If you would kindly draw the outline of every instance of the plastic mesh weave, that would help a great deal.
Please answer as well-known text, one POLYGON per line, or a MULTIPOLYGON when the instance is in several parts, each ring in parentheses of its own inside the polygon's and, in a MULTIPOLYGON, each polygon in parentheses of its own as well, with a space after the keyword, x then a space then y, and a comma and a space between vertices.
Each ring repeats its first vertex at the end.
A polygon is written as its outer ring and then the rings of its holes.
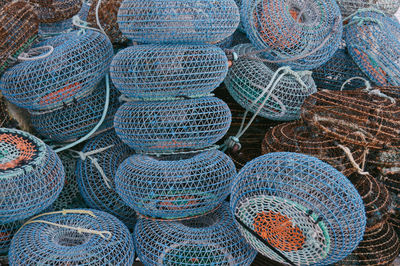
POLYGON ((185 155, 176 155, 164 156, 160 158, 152 157, 145 155, 134 155, 125 160, 119 167, 115 178, 116 190, 126 204, 133 208, 140 214, 156 218, 169 219, 182 218, 192 216, 201 215, 216 208, 229 195, 231 183, 236 173, 235 166, 229 157, 216 149, 195 154, 185 155))
POLYGON ((224 79, 228 70, 228 63, 226 55, 220 48, 210 45, 181 44, 163 45, 152 44, 148 45, 138 45, 129 47, 120 51, 113 59, 110 70, 111 77, 114 84, 122 93, 129 97, 136 98, 158 98, 180 96, 202 95, 210 92, 216 88, 224 79))
POLYGON ((7 70, 2 77, 0 84, 0 88, 7 99, 18 106, 28 109, 41 110, 45 110, 57 108, 76 99, 82 98, 91 92, 104 76, 109 67, 113 54, 112 45, 106 36, 96 31, 88 31, 84 34, 78 34, 78 32, 65 33, 43 42, 38 46, 49 45, 54 47, 54 51, 48 56, 43 59, 24 61, 7 70))
POLYGON ((93 151, 113 145, 113 146, 103 151, 94 154, 84 160, 78 159, 77 168, 77 179, 80 192, 88 206, 113 214, 122 221, 130 228, 134 227, 136 220, 136 216, 135 212, 132 208, 128 207, 117 193, 115 189, 115 175, 119 166, 132 152, 126 145, 121 142, 112 129, 90 140, 85 146, 82 151, 84 153, 93 151), (105 177, 102 176, 92 159, 96 160, 102 171, 104 171, 105 177))
POLYGON ((233 34, 239 24, 240 18, 239 11, 234 0, 221 0, 217 1, 199 0, 151 0, 147 1, 135 0, 124 0, 121 5, 118 14, 118 22, 120 30, 125 36, 133 41, 144 43, 215 43, 224 39, 233 34))
POLYGON ((296 69, 311 69, 319 66, 326 62, 335 52, 338 48, 342 37, 342 19, 339 8, 334 0, 307 0, 303 1, 291 0, 242 0, 242 16, 245 29, 248 36, 257 49, 262 50, 265 57, 270 60, 285 60, 282 65, 288 65, 296 69))
POLYGON ((169 101, 139 102, 128 102, 122 105, 115 115, 114 124, 115 130, 118 136, 127 144, 138 152, 165 152, 188 149, 199 149, 207 147, 213 144, 222 138, 229 128, 231 120, 231 114, 227 105, 220 99, 213 97, 203 97, 201 98, 169 101))
POLYGON ((10 129, 0 128, 0 196, 0 224, 23 219, 31 216, 43 210, 53 203, 60 193, 63 186, 65 173, 60 159, 52 150, 39 139, 29 134, 22 131, 10 129))
MULTIPOLYGON (((8 253, 9 247, 11 243, 11 241, 14 235, 24 222, 22 221, 16 221, 12 222, 3 224, 0 224, 0 253, 1 255, 6 254, 8 253)), ((0 262, 0 265, 5 265, 0 262)))
POLYGON ((376 8, 386 13, 387 14, 394 15, 399 8, 400 6, 400 1, 398 0, 376 0, 372 1, 358 0, 337 0, 337 2, 340 8, 343 17, 345 17, 349 16, 354 13, 359 9, 368 8, 376 8))
POLYGON ((246 243, 235 226, 227 204, 223 204, 219 209, 212 213, 198 218, 182 221, 175 222, 161 221, 155 221, 144 219, 139 220, 135 229, 134 236, 136 249, 139 259, 146 265, 250 265, 257 253, 246 243))
POLYGON ((77 213, 81 210, 67 210, 66 214, 60 213, 51 213, 45 214, 33 220, 33 223, 25 224, 20 231, 16 233, 11 244, 9 255, 10 265, 132 265, 134 261, 134 245, 131 234, 124 224, 113 216, 107 213, 95 210, 84 210, 88 213, 77 213), (46 222, 93 230, 102 232, 104 237, 98 234, 84 232, 80 233, 76 230, 45 223, 46 222))
POLYGON ((50 23, 64 20, 69 18, 73 16, 78 13, 82 5, 82 0, 27 0, 33 6, 35 10, 38 15, 40 22, 46 23, 50 23))
MULTIPOLYGON (((224 82, 229 92, 236 101, 244 108, 254 113, 264 101, 267 95, 263 96, 255 104, 255 101, 266 88, 277 70, 276 66, 271 64, 267 64, 253 59, 239 58, 228 71, 228 74, 224 82)), ((311 94, 317 91, 316 87, 310 73, 298 73, 300 78, 304 83, 305 87, 291 74, 284 75, 278 82, 275 87, 268 88, 267 93, 272 93, 264 105, 258 115, 270 119, 284 121, 298 119, 300 115, 300 108, 304 100, 311 94)), ((239 55, 256 50, 251 44, 241 44, 233 48, 239 55)))
MULTIPOLYGON (((289 260, 296 265, 302 264, 307 265, 312 264, 327 265, 338 261, 351 253, 362 239, 366 221, 364 208, 362 200, 356 189, 347 178, 331 166, 311 156, 294 153, 269 153, 253 160, 244 166, 236 177, 232 185, 231 202, 232 211, 249 229, 254 231, 289 260), (274 235, 282 240, 274 243, 270 237, 264 237, 268 226, 274 228, 274 235), (257 217, 263 214, 271 216, 270 221, 262 225, 257 217), (293 230, 297 231, 296 235, 292 234, 293 230), (272 218, 274 216, 281 217, 280 219, 272 218)), ((241 225, 238 225, 242 233, 250 244, 262 254, 279 262, 286 262, 283 258, 255 237, 241 225)))
POLYGON ((370 11, 368 12, 358 12, 344 28, 344 36, 348 50, 353 59, 356 63, 368 77, 378 85, 389 85, 400 86, 400 24, 396 19, 386 16, 378 12, 370 11))

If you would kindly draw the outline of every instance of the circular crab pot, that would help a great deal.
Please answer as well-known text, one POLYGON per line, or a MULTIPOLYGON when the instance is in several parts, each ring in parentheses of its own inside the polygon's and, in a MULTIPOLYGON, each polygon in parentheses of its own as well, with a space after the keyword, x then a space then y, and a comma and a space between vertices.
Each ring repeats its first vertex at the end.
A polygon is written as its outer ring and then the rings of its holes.
POLYGON ((217 2, 212 2, 205 0, 152 0, 146 1, 124 0, 121 5, 118 12, 118 20, 119 27, 123 35, 135 42, 148 43, 215 43, 224 39, 233 34, 239 23, 240 17, 238 8, 234 0, 221 0, 217 2))
POLYGON ((113 54, 112 45, 106 36, 96 31, 88 31, 84 34, 79 34, 76 30, 75 32, 65 33, 50 39, 40 44, 39 47, 32 49, 29 53, 37 53, 40 55, 34 56, 26 55, 20 57, 23 61, 9 69, 3 74, 0 83, 0 87, 5 97, 11 102, 20 107, 32 110, 49 110, 58 108, 75 100, 85 97, 92 91, 104 76, 108 70, 113 54))
POLYGON ((82 1, 78 0, 29 0, 28 2, 34 7, 35 11, 38 15, 39 21, 45 23, 49 23, 61 21, 70 18, 79 12, 82 5, 82 1))
MULTIPOLYGON (((11 246, 11 241, 14 235, 23 224, 25 221, 18 220, 18 221, 11 222, 2 224, 0 224, 0 254, 7 254, 9 250, 10 244, 11 246)), ((8 265, 8 264, 9 263, 5 264, 8 265)))
POLYGON ((132 265, 134 261, 134 245, 132 237, 128 229, 123 223, 113 216, 107 213, 95 210, 65 210, 60 212, 50 213, 45 213, 37 216, 28 221, 15 235, 11 243, 9 254, 9 259, 10 265, 56 265, 58 264, 67 265, 132 265))
POLYGON ((239 56, 238 60, 234 62, 232 67, 230 67, 226 78, 224 82, 231 96, 245 109, 255 114, 260 109, 258 115, 268 119, 285 121, 298 119, 300 115, 301 106, 305 99, 311 94, 317 91, 315 84, 311 76, 311 72, 296 72, 292 71, 288 72, 279 72, 279 77, 275 79, 278 69, 276 65, 265 63, 257 60, 245 58, 240 58, 240 55, 255 51, 255 47, 250 44, 241 44, 232 48, 239 56), (275 84, 271 84, 274 80, 275 84))
POLYGON ((119 167, 115 178, 116 190, 125 203, 142 215, 155 218, 168 219, 176 219, 204 214, 214 209, 220 205, 229 194, 231 183, 236 173, 235 166, 229 157, 216 149, 195 154, 179 155, 171 155, 158 158, 145 155, 134 155, 125 160, 119 167))
POLYGON ((231 114, 228 106, 220 99, 213 97, 200 97, 202 98, 166 101, 135 101, 127 102, 121 106, 115 115, 114 122, 115 131, 122 141, 127 144, 137 152, 148 152, 158 153, 189 149, 201 149, 212 145, 222 138, 229 128, 231 120, 231 114))
POLYGON ((311 156, 301 154, 300 153, 270 153, 257 158, 246 164, 236 177, 232 185, 231 196, 231 209, 236 219, 238 227, 249 243, 259 252, 265 256, 282 263, 290 263, 294 265, 302 264, 306 265, 313 264, 327 265, 338 261, 350 254, 357 246, 362 239, 366 222, 364 207, 362 200, 356 189, 345 176, 331 166, 311 156))
POLYGON ((147 219, 140 219, 135 227, 134 238, 138 256, 141 262, 147 265, 250 265, 257 253, 244 240, 235 226, 227 204, 223 204, 219 209, 212 213, 198 218, 180 221, 155 221, 147 219))
POLYGON ((351 15, 358 11, 360 9, 370 8, 374 8, 382 11, 390 15, 394 15, 400 7, 400 1, 396 0, 377 0, 373 1, 355 0, 337 0, 337 2, 340 8, 343 17, 346 17, 351 15))
POLYGON ((0 208, 0 223, 6 223, 27 218, 45 209, 53 203, 61 192, 64 183, 65 173, 60 158, 41 140, 25 132, 11 129, 0 128, 0 196, 1 203, 0 208))
POLYGON ((198 44, 163 44, 159 45, 155 44, 137 45, 129 47, 120 51, 113 59, 110 70, 111 77, 114 84, 122 93, 129 97, 143 99, 147 98, 154 99, 167 97, 186 96, 192 96, 208 94, 222 83, 228 71, 228 61, 224 51, 214 45, 198 44))
POLYGON ((303 1, 283 0, 242 0, 242 14, 245 30, 249 38, 254 45, 267 59, 283 65, 288 65, 296 69, 313 69, 323 64, 332 57, 340 45, 342 34, 342 19, 339 8, 335 0, 309 0, 303 1))

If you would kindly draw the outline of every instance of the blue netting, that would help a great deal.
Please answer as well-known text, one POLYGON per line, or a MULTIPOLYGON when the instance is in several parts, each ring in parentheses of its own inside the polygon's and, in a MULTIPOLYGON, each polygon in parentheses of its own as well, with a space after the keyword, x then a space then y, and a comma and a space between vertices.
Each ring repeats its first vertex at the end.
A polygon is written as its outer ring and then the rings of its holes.
POLYGON ((224 79, 228 70, 228 63, 226 55, 220 48, 210 45, 192 45, 181 44, 163 45, 152 44, 148 45, 140 45, 132 46, 120 51, 112 60, 110 72, 113 83, 121 92, 129 97, 138 98, 155 98, 166 97, 200 95, 209 93, 217 87, 224 79))
POLYGON ((243 0, 241 12, 246 33, 251 41, 263 54, 269 60, 276 61, 281 60, 282 65, 288 65, 296 69, 312 69, 321 65, 327 61, 335 52, 338 48, 342 37, 342 19, 339 8, 334 0, 307 0, 303 1, 291 0, 243 0))
POLYGON ((344 29, 344 35, 349 52, 353 59, 368 77, 378 85, 387 85, 400 86, 400 25, 396 19, 393 19, 379 12, 371 11, 361 11, 354 15, 344 29))
MULTIPOLYGON (((0 255, 7 254, 11 243, 11 241, 14 235, 17 231, 22 225, 25 221, 16 221, 12 222, 3 224, 0 224, 0 255)), ((0 260, 0 265, 5 265, 1 263, 1 261, 0 260)))
POLYGON ((146 1, 138 0, 124 0, 121 5, 118 14, 118 22, 120 30, 125 36, 134 41, 145 43, 215 43, 224 39, 233 34, 237 27, 240 20, 238 8, 234 0, 221 0, 217 1, 201 0, 150 0, 146 1))
POLYGON ((28 58, 6 71, 2 77, 0 84, 0 88, 7 99, 18 106, 28 109, 45 110, 59 107, 76 99, 82 98, 91 92, 104 76, 109 67, 113 54, 112 45, 106 36, 96 31, 88 31, 82 35, 76 32, 62 34, 46 41, 39 45, 47 47, 42 49, 43 53, 51 53, 43 59, 28 58), (51 47, 55 49, 51 52, 51 47))
POLYGON ((360 0, 336 0, 340 8, 343 17, 346 17, 354 13, 359 9, 368 8, 376 8, 388 14, 392 15, 396 13, 400 6, 400 1, 396 0, 376 0, 372 1, 360 0))
POLYGON ((31 216, 43 210, 53 203, 60 193, 63 186, 65 173, 60 158, 52 150, 39 139, 25 132, 11 129, 0 128, 0 196, 0 224, 23 219, 31 216))
POLYGON ((339 261, 351 253, 357 246, 362 239, 366 222, 365 212, 363 202, 356 189, 346 177, 331 166, 314 157, 302 154, 282 152, 283 153, 270 153, 257 158, 246 164, 237 176, 232 185, 231 202, 232 213, 249 228, 238 225, 242 233, 255 249, 264 255, 281 262, 285 262, 282 255, 278 255, 278 251, 295 265, 327 265, 339 261), (274 251, 254 236, 254 234, 259 235, 277 251, 274 251))
POLYGON ((165 221, 155 221, 144 219, 139 220, 135 229, 134 236, 135 244, 140 261, 147 265, 239 265, 241 266, 250 265, 256 256, 256 252, 244 240, 235 226, 234 221, 230 213, 228 203, 221 206, 218 210, 205 216, 193 219, 173 222, 165 221))
POLYGON ((19 232, 15 234, 10 246, 9 259, 10 265, 102 265, 132 265, 134 261, 134 243, 131 235, 128 229, 123 223, 113 216, 107 213, 95 210, 67 210, 64 212, 48 213, 34 218, 24 225, 19 232), (69 228, 61 227, 62 225, 69 226, 69 228), (77 228, 83 229, 80 232, 77 228))
POLYGON ((122 221, 130 228, 134 227, 136 220, 136 215, 134 210, 127 206, 115 190, 115 185, 114 180, 118 167, 132 152, 129 147, 122 143, 113 130, 110 130, 89 141, 82 150, 83 156, 77 163, 77 179, 80 192, 88 206, 113 214, 122 221), (105 150, 98 150, 105 148, 105 150), (93 153, 92 156, 88 154, 93 153))
MULTIPOLYGON (((103 80, 89 95, 65 105, 59 109, 47 111, 31 111, 31 124, 40 135, 54 141, 61 142, 68 142, 75 141, 88 133, 97 125, 101 118, 104 110, 106 98, 106 85, 103 80)), ((102 124, 95 134, 99 133, 112 128, 114 115, 120 105, 120 103, 118 99, 119 95, 118 91, 113 87, 111 87, 110 94, 110 100, 106 117, 102 124)))
POLYGON ((143 155, 134 155, 125 160, 119 167, 115 178, 116 190, 126 204, 132 207, 139 213, 146 216, 165 219, 173 219, 199 215, 203 214, 216 208, 229 195, 231 182, 236 174, 235 166, 230 158, 223 153, 217 150, 211 150, 196 154, 164 156, 160 158, 143 155))
POLYGON ((229 128, 231 120, 231 113, 228 106, 220 99, 213 97, 204 97, 200 98, 181 100, 144 102, 146 101, 128 102, 122 105, 115 115, 114 124, 115 130, 118 136, 127 144, 138 152, 167 152, 188 149, 201 149, 209 146, 215 143, 223 137, 229 128))
MULTIPOLYGON (((300 109, 303 102, 309 95, 317 91, 316 87, 309 71, 305 72, 293 72, 288 69, 286 74, 279 77, 283 72, 278 71, 279 75, 275 75, 279 67, 275 65, 247 58, 239 58, 228 71, 228 74, 224 82, 229 92, 236 101, 244 108, 254 113, 262 106, 263 106, 258 115, 269 119, 286 121, 300 118, 300 109), (274 81, 276 85, 268 85, 274 81)), ((239 44, 232 49, 239 55, 255 51, 255 48, 250 44, 239 44)))

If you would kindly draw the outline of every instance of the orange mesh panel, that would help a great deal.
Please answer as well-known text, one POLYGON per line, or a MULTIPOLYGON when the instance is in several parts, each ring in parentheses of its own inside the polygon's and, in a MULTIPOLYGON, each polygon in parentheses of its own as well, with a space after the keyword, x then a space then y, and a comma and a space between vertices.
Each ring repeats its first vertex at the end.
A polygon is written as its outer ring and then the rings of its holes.
POLYGON ((69 85, 55 92, 49 94, 44 97, 43 98, 40 102, 41 105, 53 104, 54 103, 61 102, 73 95, 77 93, 76 92, 81 90, 81 85, 77 82, 74 83, 69 85))
MULTIPOLYGON (((13 168, 28 160, 32 160, 34 155, 36 151, 36 147, 28 140, 21 137, 9 134, 1 134, 0 137, 0 142, 5 143, 11 144, 15 146, 15 148, 19 150, 19 156, 11 161, 10 161, 0 164, 0 170, 5 170, 13 168)), ((5 156, 4 151, 0 151, 0 157, 5 156)))
POLYGON ((186 207, 191 205, 195 205, 199 203, 198 202, 195 198, 194 196, 177 196, 173 197, 170 197, 166 199, 169 201, 165 201, 165 199, 164 199, 162 200, 164 201, 159 204, 166 209, 175 210, 182 210, 186 207), (182 200, 187 200, 187 201, 182 207, 178 206, 177 205, 181 204, 182 200))

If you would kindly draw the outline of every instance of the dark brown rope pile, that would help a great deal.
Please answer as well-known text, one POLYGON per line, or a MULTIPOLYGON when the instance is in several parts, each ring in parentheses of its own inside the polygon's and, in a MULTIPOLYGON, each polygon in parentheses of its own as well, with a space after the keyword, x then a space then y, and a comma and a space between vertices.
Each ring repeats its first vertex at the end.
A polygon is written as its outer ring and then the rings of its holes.
POLYGON ((82 0, 29 0, 29 2, 34 8, 38 16, 40 22, 45 23, 52 23, 60 21, 65 20, 72 17, 78 13, 81 8, 82 4, 82 0))

